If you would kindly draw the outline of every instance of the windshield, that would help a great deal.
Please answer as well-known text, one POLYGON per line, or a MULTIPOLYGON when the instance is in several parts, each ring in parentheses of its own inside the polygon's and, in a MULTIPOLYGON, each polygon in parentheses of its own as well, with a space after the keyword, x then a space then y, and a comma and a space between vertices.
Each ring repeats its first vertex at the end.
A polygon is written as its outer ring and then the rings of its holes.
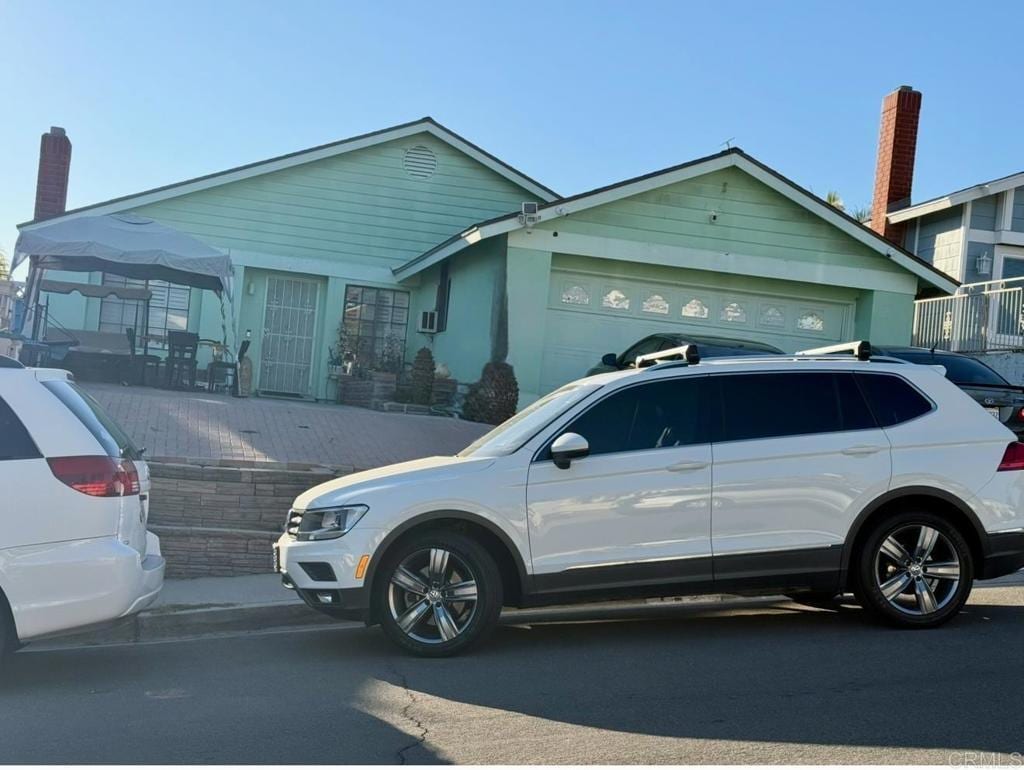
POLYGON ((535 402, 486 434, 458 454, 459 457, 497 457, 510 454, 518 449, 538 431, 573 405, 602 386, 591 383, 572 383, 548 394, 535 402))
POLYGON ((894 355, 911 363, 929 365, 942 365, 946 370, 946 375, 949 380, 960 385, 980 385, 1006 387, 1010 384, 995 371, 977 360, 966 356, 959 356, 934 354, 929 351, 911 351, 909 352, 899 352, 894 355))

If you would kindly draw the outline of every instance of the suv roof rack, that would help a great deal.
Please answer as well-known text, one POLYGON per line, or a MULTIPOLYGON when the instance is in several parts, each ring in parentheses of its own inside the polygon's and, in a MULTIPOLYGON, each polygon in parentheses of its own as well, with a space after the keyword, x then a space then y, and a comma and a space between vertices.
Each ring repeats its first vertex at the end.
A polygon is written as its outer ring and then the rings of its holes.
POLYGON ((849 353, 855 356, 860 361, 871 361, 871 345, 869 341, 865 340, 861 340, 799 351, 795 354, 798 356, 824 356, 841 353, 849 353))
POLYGON ((24 365, 15 359, 4 355, 0 355, 0 369, 25 369, 24 365))
POLYGON ((697 345, 693 343, 648 354, 639 356, 635 360, 635 365, 637 369, 650 367, 661 364, 669 364, 675 366, 685 366, 699 364, 701 359, 697 345))

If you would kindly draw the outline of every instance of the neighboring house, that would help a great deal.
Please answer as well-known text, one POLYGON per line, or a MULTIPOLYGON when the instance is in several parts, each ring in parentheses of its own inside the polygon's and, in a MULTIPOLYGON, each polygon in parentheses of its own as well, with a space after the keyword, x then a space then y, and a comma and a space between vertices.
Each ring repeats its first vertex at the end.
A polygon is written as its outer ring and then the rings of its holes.
MULTIPOLYGON (((860 337, 891 345, 909 343, 915 296, 956 291, 956 282, 736 148, 564 199, 428 118, 358 138, 68 212, 62 216, 135 210, 230 250, 236 269, 236 310, 240 335, 251 329, 256 389, 327 397, 327 348, 335 344, 335 329, 344 317, 351 347, 365 355, 397 340, 409 360, 423 344, 462 382, 475 381, 488 359, 507 359, 516 369, 523 404, 582 374, 605 352, 620 351, 649 332, 666 329, 762 340, 791 351, 860 337), (437 311, 436 333, 418 332, 422 312, 437 311)), ((214 299, 192 290, 177 298, 166 292, 167 327, 184 325, 206 337, 219 338, 220 311, 214 299)), ((126 316, 87 301, 82 308, 61 310, 61 322, 99 327, 130 323, 126 316)))
POLYGON ((1024 311, 1024 280, 1024 264, 1024 171, 913 204, 911 193, 922 94, 904 85, 883 100, 876 179, 870 227, 964 285, 954 297, 925 299, 917 303, 914 324, 913 344, 986 356, 985 361, 1016 383, 1024 379, 1024 311))
POLYGON ((889 222, 903 226, 903 246, 962 283, 968 283, 1024 277, 1024 171, 980 184, 891 212, 887 216, 889 222))
POLYGON ((871 227, 961 283, 970 283, 1024 277, 1024 171, 983 183, 919 203, 910 202, 922 95, 908 86, 903 86, 883 100, 878 159, 871 227))

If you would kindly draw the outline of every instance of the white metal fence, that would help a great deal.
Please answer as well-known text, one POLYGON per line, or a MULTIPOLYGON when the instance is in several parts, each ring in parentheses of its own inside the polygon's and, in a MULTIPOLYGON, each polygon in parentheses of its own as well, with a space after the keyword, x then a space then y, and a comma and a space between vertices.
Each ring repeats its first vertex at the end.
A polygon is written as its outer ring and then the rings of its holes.
POLYGON ((1002 350, 1024 350, 1024 278, 1017 278, 962 285, 955 295, 916 301, 913 328, 913 345, 969 353, 977 353, 1002 350))

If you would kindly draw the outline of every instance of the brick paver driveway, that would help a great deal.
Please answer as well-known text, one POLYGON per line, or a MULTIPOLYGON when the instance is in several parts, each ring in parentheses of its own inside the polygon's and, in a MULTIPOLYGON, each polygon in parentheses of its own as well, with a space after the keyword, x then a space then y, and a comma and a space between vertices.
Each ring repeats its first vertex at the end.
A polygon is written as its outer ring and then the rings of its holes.
POLYGON ((315 464, 335 468, 363 469, 426 456, 454 454, 488 430, 488 426, 449 418, 383 413, 351 407, 254 398, 238 399, 226 396, 90 383, 82 384, 146 451, 150 458, 179 458, 315 464))

